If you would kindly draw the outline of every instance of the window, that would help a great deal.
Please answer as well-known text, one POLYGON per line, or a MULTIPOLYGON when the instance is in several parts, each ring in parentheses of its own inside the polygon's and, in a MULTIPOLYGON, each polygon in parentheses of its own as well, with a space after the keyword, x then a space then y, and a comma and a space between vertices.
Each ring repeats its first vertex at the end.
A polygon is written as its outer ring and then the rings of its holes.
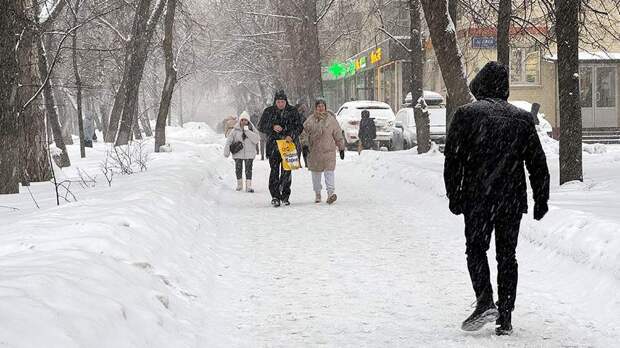
POLYGON ((580 90, 581 108, 592 108, 593 95, 592 92, 592 82, 593 67, 580 67, 580 90))
POLYGON ((540 52, 536 46, 527 48, 519 47, 511 49, 511 65, 510 67, 511 83, 519 85, 539 84, 540 78, 540 52))

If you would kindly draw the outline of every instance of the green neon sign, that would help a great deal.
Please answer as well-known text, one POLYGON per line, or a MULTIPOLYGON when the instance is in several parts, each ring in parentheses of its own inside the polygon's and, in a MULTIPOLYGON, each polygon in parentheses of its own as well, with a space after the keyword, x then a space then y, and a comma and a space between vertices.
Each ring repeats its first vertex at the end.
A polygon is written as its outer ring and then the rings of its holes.
POLYGON ((327 67, 327 72, 336 78, 339 78, 347 76, 351 76, 355 74, 356 70, 355 64, 352 60, 347 62, 336 62, 327 67))

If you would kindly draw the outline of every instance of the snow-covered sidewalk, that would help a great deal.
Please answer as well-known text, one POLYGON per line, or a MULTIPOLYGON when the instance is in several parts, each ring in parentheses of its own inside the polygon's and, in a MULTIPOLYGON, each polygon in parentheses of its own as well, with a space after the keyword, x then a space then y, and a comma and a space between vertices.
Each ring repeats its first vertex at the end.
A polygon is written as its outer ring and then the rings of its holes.
MULTIPOLYGON (((294 173, 291 207, 270 208, 267 188, 268 164, 258 161, 255 166, 255 195, 233 191, 233 163, 221 157, 221 142, 207 130, 191 126, 185 130, 171 130, 172 153, 155 154, 148 172, 116 178, 111 188, 103 184, 79 192, 79 202, 55 208, 44 198, 41 210, 28 209, 29 195, 0 197, 0 205, 20 207, 20 211, 0 211, 0 342, 9 347, 332 347, 592 346, 607 347, 619 343, 620 281, 607 247, 599 247, 603 258, 589 254, 587 261, 541 237, 541 230, 548 234, 557 213, 569 208, 551 200, 550 222, 533 222, 524 215, 523 237, 517 250, 520 272, 517 308, 513 316, 514 334, 510 337, 496 337, 491 326, 473 334, 460 331, 460 323, 471 311, 473 295, 465 263, 462 218, 449 214, 441 180, 442 154, 419 156, 412 152, 349 154, 345 162, 338 161, 336 179, 339 201, 333 206, 314 204, 309 173, 304 170, 294 173), (601 266, 608 259, 611 267, 601 266)), ((91 162, 81 163, 86 168, 97 169, 96 147, 91 162)), ((619 243, 617 233, 609 243, 619 243)), ((35 196, 43 188, 34 186, 35 196)))

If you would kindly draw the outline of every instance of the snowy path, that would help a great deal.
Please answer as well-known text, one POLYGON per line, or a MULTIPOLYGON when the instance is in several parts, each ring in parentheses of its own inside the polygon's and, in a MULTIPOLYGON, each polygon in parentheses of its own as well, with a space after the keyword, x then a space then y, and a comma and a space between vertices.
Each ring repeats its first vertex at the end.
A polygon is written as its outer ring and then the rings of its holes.
POLYGON ((466 270, 461 220, 447 213, 445 201, 433 194, 392 180, 379 180, 358 166, 354 158, 338 165, 337 184, 340 199, 335 206, 314 205, 308 171, 294 173, 292 206, 275 209, 269 207, 266 186, 268 168, 264 162, 257 163, 255 171, 257 194, 234 193, 228 186, 218 191, 218 229, 214 252, 219 258, 216 270, 218 275, 213 292, 214 304, 204 325, 214 328, 211 338, 221 346, 317 346, 354 347, 421 346, 612 346, 619 341, 620 333, 617 329, 620 298, 608 289, 617 288, 618 280, 532 246, 522 239, 517 253, 520 264, 520 284, 514 320, 515 332, 512 337, 495 338, 491 324, 478 333, 468 334, 459 330, 460 323, 469 313, 473 295, 466 270))
MULTIPOLYGON (((147 172, 117 177, 111 187, 101 182, 95 187, 74 189, 79 201, 56 207, 49 183, 34 184, 31 188, 42 209, 35 209, 27 190, 16 196, 0 196, 0 205, 18 208, 0 212, 0 346, 16 348, 51 347, 147 348, 262 347, 591 347, 616 347, 620 341, 620 286, 617 202, 614 194, 620 151, 616 150, 607 155, 584 157, 593 175, 587 184, 553 189, 549 215, 540 223, 525 215, 517 255, 521 268, 513 337, 496 337, 491 326, 471 335, 460 330, 460 322, 472 312, 473 293, 466 269, 462 218, 449 215, 441 175, 443 156, 435 152, 421 157, 411 152, 348 154, 345 162, 338 161, 337 182, 339 201, 333 206, 315 204, 308 171, 294 172, 292 207, 270 208, 266 185, 268 173, 266 162, 255 163, 255 195, 233 191, 233 162, 222 158, 222 138, 200 124, 188 124, 184 129, 169 128, 174 152, 155 154, 147 172), (583 215, 591 198, 603 196, 606 209, 601 215, 595 208, 583 215)), ((75 178, 77 167, 96 176, 107 148, 99 143, 84 160, 78 160, 62 174, 75 178)), ((80 158, 77 146, 69 146, 73 158, 80 158)))

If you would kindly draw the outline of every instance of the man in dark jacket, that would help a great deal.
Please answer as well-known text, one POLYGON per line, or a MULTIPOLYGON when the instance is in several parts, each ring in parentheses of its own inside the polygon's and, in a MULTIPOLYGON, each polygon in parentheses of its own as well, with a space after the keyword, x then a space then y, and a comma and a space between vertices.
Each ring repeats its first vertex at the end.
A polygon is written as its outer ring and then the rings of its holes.
POLYGON ((522 215, 527 212, 527 193, 524 163, 528 171, 534 199, 534 219, 541 220, 548 210, 547 203, 549 196, 549 175, 545 155, 539 140, 532 117, 529 113, 508 103, 509 89, 509 75, 506 66, 491 61, 478 74, 469 86, 478 101, 459 107, 450 126, 445 148, 444 178, 451 212, 457 215, 464 213, 467 263, 477 302, 476 310, 463 322, 462 329, 468 331, 478 330, 488 322, 496 321, 496 335, 508 335, 512 333, 511 314, 515 304, 518 270, 515 252, 522 215), (498 309, 494 303, 486 253, 489 248, 490 239, 495 229, 496 257, 498 264, 498 309))
POLYGON ((296 108, 288 104, 287 97, 284 91, 281 90, 276 93, 274 100, 274 105, 265 109, 261 118, 259 128, 261 132, 268 135, 266 151, 268 156, 271 169, 269 184, 269 188, 272 198, 272 206, 278 207, 282 204, 289 205, 289 198, 291 191, 291 184, 292 182, 291 171, 285 171, 282 166, 282 161, 276 141, 279 140, 286 140, 294 143, 298 143, 298 138, 304 128, 296 108))
POLYGON ((374 122, 374 119, 370 118, 370 112, 367 110, 363 110, 361 113, 361 119, 358 133, 359 145, 359 151, 366 149, 373 149, 375 146, 376 130, 376 126, 374 122))

